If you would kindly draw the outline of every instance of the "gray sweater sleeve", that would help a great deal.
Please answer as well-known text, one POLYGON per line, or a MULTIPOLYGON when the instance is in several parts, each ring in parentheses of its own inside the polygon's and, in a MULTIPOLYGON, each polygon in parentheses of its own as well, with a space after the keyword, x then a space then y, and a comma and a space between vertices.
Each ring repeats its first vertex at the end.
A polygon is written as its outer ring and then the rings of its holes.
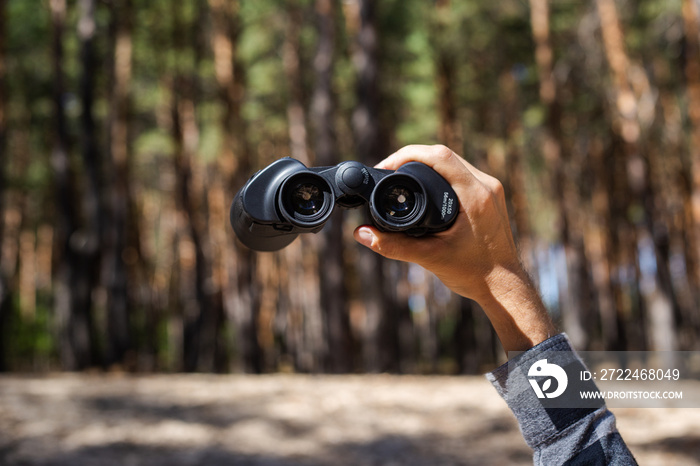
POLYGON ((505 400, 517 419, 526 443, 534 450, 534 465, 637 465, 635 460, 617 430, 614 415, 607 409, 603 400, 598 400, 584 407, 567 405, 565 396, 560 397, 557 404, 543 396, 543 387, 551 388, 551 381, 540 388, 540 396, 545 398, 538 398, 534 384, 530 382, 534 377, 531 367, 537 369, 538 362, 546 366, 548 360, 565 369, 568 376, 568 390, 598 390, 592 382, 586 382, 584 387, 573 377, 586 367, 574 351, 566 335, 559 334, 522 353, 486 376, 505 400))

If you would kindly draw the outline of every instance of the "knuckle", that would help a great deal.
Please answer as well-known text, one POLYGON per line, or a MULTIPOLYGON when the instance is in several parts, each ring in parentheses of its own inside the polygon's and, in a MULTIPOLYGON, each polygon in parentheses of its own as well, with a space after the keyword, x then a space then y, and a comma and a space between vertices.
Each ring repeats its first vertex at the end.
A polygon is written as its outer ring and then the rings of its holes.
POLYGON ((490 181, 490 189, 496 197, 500 199, 505 197, 505 190, 503 185, 500 181, 493 177, 490 181))
POLYGON ((433 146, 433 154, 436 159, 443 161, 450 159, 453 155, 453 151, 444 145, 439 144, 433 146))

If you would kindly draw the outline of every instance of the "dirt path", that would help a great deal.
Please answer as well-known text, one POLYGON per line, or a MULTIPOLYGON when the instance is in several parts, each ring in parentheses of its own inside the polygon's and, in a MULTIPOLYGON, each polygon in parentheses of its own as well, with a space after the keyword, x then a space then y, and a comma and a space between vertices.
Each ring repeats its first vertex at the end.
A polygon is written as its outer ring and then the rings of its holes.
MULTIPOLYGON (((0 465, 209 465, 531 465, 531 454, 521 437, 514 419, 490 385, 482 377, 310 376, 284 375, 254 376, 137 376, 54 375, 46 377, 0 377, 0 465)), ((642 465, 700 465, 700 409, 622 409, 615 411, 621 432, 642 465)))

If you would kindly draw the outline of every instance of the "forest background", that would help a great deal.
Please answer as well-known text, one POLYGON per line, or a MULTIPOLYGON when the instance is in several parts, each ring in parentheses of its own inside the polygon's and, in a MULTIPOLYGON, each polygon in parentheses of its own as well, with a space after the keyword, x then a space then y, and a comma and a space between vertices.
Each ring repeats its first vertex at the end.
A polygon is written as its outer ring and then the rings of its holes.
POLYGON ((332 165, 347 159, 373 164, 407 143, 445 144, 503 182, 520 251, 555 320, 581 350, 700 350, 700 35, 697 0, 498 1, 402 0, 181 0, 0 0, 0 371, 27 371, 103 369, 135 371, 478 373, 495 366, 504 355, 479 305, 451 293, 421 267, 382 259, 352 241, 352 230, 365 220, 362 209, 337 213, 321 234, 303 236, 279 253, 254 253, 237 243, 227 221, 232 197, 253 172, 280 157, 292 156, 310 165, 332 165))

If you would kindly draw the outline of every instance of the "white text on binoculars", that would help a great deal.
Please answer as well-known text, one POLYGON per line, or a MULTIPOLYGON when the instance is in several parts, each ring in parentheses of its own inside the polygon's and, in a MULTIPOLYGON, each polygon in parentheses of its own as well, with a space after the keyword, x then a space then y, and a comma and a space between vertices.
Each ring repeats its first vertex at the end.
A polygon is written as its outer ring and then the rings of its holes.
POLYGON ((443 219, 448 215, 452 214, 453 203, 453 199, 449 197, 449 196, 448 192, 444 192, 443 198, 443 202, 442 206, 441 215, 443 219))

